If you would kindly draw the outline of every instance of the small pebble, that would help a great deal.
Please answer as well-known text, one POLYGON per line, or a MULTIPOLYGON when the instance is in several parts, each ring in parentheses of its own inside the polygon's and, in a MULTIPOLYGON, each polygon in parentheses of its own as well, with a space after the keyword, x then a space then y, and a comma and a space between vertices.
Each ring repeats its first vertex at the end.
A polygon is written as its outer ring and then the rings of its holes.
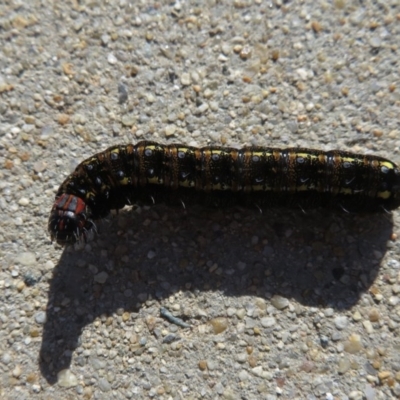
POLYGON ((6 365, 8 365, 11 361, 12 360, 11 355, 9 352, 5 352, 2 356, 1 358, 1 362, 6 365))
POLYGON ((328 337, 327 337, 323 335, 322 337, 321 335, 320 341, 321 345, 323 348, 327 348, 329 344, 329 340, 328 337))
POLYGON ((208 111, 209 105, 206 103, 201 104, 198 108, 197 107, 196 113, 201 114, 203 114, 207 109, 208 111))
POLYGON ((191 78, 189 74, 187 73, 182 73, 181 78, 181 83, 183 86, 187 86, 191 84, 191 78))
POLYGON ((388 304, 389 304, 394 307, 398 305, 400 302, 400 298, 397 296, 390 296, 388 300, 388 304))
POLYGON ((103 45, 106 46, 107 46, 111 39, 110 35, 106 34, 102 34, 104 35, 101 35, 101 40, 103 45))
POLYGON ((44 161, 41 160, 34 163, 33 168, 36 173, 40 173, 44 171, 46 169, 47 165, 44 161))
POLYGON ((35 318, 36 323, 42 325, 46 322, 47 318, 46 313, 44 311, 40 311, 36 313, 34 318, 35 318))
POLYGON ((324 311, 324 315, 327 317, 332 317, 335 313, 334 309, 332 308, 328 308, 324 311))
POLYGON ((35 393, 39 393, 41 390, 41 386, 38 384, 33 384, 32 387, 32 391, 35 393))
POLYGON ((251 372, 256 376, 261 377, 263 377, 263 373, 264 373, 262 366, 258 366, 253 368, 252 368, 251 372))
POLYGON ((400 383, 396 383, 392 389, 393 393, 396 397, 398 400, 400 397, 400 383))
POLYGON ((214 359, 210 359, 208 360, 207 361, 207 366, 210 371, 212 371, 216 369, 218 365, 217 364, 214 359))
POLYGON ((16 217, 14 221, 14 224, 17 226, 22 226, 24 224, 24 220, 20 217, 16 217))
POLYGON ((381 382, 383 382, 392 376, 391 372, 389 371, 382 371, 378 372, 378 377, 381 382))
POLYGON ((369 313, 368 315, 371 322, 378 322, 380 317, 379 312, 376 308, 372 308, 369 313))
POLYGON ((350 360, 346 358, 341 358, 338 365, 338 372, 339 374, 343 374, 347 372, 350 369, 351 365, 350 360))
POLYGON ((103 271, 95 275, 94 280, 96 282, 100 284, 104 284, 107 280, 108 279, 108 275, 107 272, 103 271))
POLYGON ((18 269, 12 269, 11 274, 12 277, 15 278, 19 276, 19 272, 18 269))
POLYGON ((346 328, 348 326, 349 322, 347 317, 345 316, 337 316, 334 320, 335 325, 337 329, 342 330, 346 328))
POLYGON ((121 121, 122 125, 126 127, 131 127, 136 124, 137 121, 135 116, 131 114, 126 114, 122 116, 121 121))
POLYGON ((121 104, 125 103, 128 99, 128 90, 126 85, 122 83, 121 82, 118 86, 118 100, 119 104, 121 104))
POLYGON ((106 378, 102 377, 103 378, 100 378, 98 382, 98 386, 102 392, 109 392, 111 390, 111 386, 109 382, 106 378))
POLYGON ((130 313, 128 312, 124 312, 122 316, 122 320, 125 322, 129 320, 130 318, 130 313))
POLYGON ((353 315, 352 316, 353 320, 357 322, 361 320, 362 318, 362 317, 359 311, 355 311, 353 315))
POLYGON ((349 337, 349 340, 344 343, 344 350, 349 353, 351 354, 355 354, 359 352, 363 347, 362 345, 360 336, 356 334, 354 334, 349 337))
POLYGON ((376 48, 377 48, 381 47, 382 41, 380 37, 378 36, 374 36, 370 39, 370 43, 371 47, 376 48))
POLYGON ((249 379, 249 375, 247 371, 245 370, 241 370, 238 375, 240 381, 247 381, 249 379))
POLYGON ((22 372, 21 367, 18 365, 16 365, 12 372, 12 374, 15 378, 19 378, 22 372))
POLYGON ((363 396, 363 393, 360 391, 354 390, 349 393, 348 398, 351 400, 362 400, 363 396))
POLYGON ((306 372, 308 373, 312 371, 315 367, 315 363, 311 361, 307 360, 306 360, 301 364, 300 368, 301 370, 306 372))
POLYGON ((369 320, 365 320, 363 323, 363 325, 366 331, 370 334, 374 332, 374 328, 372 324, 369 320))
POLYGON ((113 53, 111 53, 107 56, 107 60, 109 64, 113 65, 117 63, 118 61, 116 57, 115 57, 113 53))
POLYGON ((248 46, 244 46, 241 50, 239 54, 241 58, 241 59, 246 60, 251 57, 252 51, 252 49, 248 46))
POLYGON ((62 387, 68 388, 72 387, 77 386, 78 382, 78 381, 75 375, 68 369, 65 369, 60 371, 57 375, 57 383, 62 387))
POLYGON ((168 137, 173 136, 175 134, 176 130, 176 126, 172 124, 168 125, 167 125, 164 130, 165 132, 165 136, 168 137))
POLYGON ((40 281, 40 277, 39 275, 35 275, 27 271, 23 278, 24 279, 23 281, 25 285, 29 286, 33 286, 40 281))
POLYGON ((211 320, 210 319, 210 323, 213 328, 214 334, 219 334, 226 330, 228 326, 228 319, 224 317, 218 317, 211 320))
POLYGON ((295 120, 290 120, 292 121, 288 121, 287 126, 289 130, 293 133, 297 133, 299 128, 298 122, 295 120))
POLYGON ((203 371, 207 369, 207 361, 205 360, 200 360, 198 364, 200 370, 203 371))
POLYGON ((393 294, 400 294, 400 285, 398 284, 396 284, 392 286, 392 290, 393 294))
POLYGON ((248 360, 248 355, 244 353, 240 353, 235 357, 236 361, 243 364, 244 363, 248 360))
POLYGON ((167 335, 163 338, 163 343, 168 344, 169 344, 179 339, 180 338, 176 335, 172 333, 171 333, 167 335))
POLYGON ((274 295, 271 299, 270 301, 273 306, 279 310, 281 310, 289 306, 289 301, 288 299, 278 295, 274 295))
POLYGON ((67 114, 59 114, 57 117, 57 121, 60 125, 64 126, 63 125, 69 124, 68 123, 70 120, 70 116, 67 114))
POLYGON ((148 259, 152 259, 156 256, 156 252, 154 250, 150 250, 149 252, 148 250, 147 257, 148 259))
POLYGON ((303 81, 307 80, 308 74, 306 69, 304 68, 297 68, 295 72, 299 75, 300 79, 305 80, 303 81))
POLYGON ((167 118, 168 122, 170 122, 171 123, 176 121, 177 119, 177 114, 173 112, 172 112, 168 114, 167 118))
POLYGON ((276 319, 273 317, 265 317, 261 319, 261 325, 265 328, 269 328, 275 325, 276 323, 276 319))

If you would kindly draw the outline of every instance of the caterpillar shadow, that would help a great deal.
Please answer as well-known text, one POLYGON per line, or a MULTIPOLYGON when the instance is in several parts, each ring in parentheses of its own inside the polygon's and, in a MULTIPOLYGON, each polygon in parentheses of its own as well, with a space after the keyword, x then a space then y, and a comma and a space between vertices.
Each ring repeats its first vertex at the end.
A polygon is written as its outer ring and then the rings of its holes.
POLYGON ((161 302, 178 291, 221 291, 227 296, 259 296, 268 300, 273 294, 279 294, 305 306, 326 307, 342 310, 351 308, 371 285, 376 278, 393 226, 391 215, 355 216, 322 211, 302 212, 286 210, 268 211, 261 215, 249 210, 214 211, 192 208, 186 214, 181 210, 161 206, 139 213, 123 210, 119 215, 101 223, 102 232, 91 245, 91 251, 65 249, 50 281, 49 297, 40 355, 40 366, 42 374, 49 383, 55 383, 58 371, 69 367, 73 352, 80 344, 82 329, 100 316, 112 314, 121 309, 136 313, 149 297, 161 302))

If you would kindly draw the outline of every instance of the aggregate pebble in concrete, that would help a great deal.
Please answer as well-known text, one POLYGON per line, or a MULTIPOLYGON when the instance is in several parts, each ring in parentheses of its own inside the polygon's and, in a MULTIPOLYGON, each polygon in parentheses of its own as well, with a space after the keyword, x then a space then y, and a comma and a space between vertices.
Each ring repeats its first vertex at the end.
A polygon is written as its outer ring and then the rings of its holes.
POLYGON ((45 227, 56 189, 81 160, 112 145, 147 139, 167 143, 179 142, 191 145, 305 147, 375 153, 399 162, 400 129, 399 66, 400 7, 397 1, 272 1, 137 2, 42 2, 35 0, 27 2, 10 1, 0 4, 0 208, 2 213, 0 235, 0 399, 202 398, 249 399, 379 399, 400 397, 400 278, 399 215, 360 217, 285 210, 234 210, 170 209, 162 205, 120 212, 99 223, 100 234, 80 249, 62 249, 51 244, 45 227), (182 328, 159 316, 162 306, 191 327, 182 328))

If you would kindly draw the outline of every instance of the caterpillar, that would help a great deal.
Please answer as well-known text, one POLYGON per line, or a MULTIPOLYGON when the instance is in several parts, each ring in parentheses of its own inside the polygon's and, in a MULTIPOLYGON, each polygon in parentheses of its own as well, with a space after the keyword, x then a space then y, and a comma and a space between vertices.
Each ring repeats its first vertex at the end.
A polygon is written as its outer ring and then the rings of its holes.
POLYGON ((227 207, 237 205, 260 208, 277 207, 297 207, 303 210, 320 207, 339 209, 351 213, 366 213, 392 210, 400 206, 400 171, 394 163, 384 158, 371 155, 361 155, 339 150, 325 151, 301 148, 244 147, 240 149, 214 146, 198 148, 177 144, 165 145, 149 141, 142 141, 135 144, 119 145, 111 147, 83 161, 58 189, 48 222, 48 228, 51 238, 61 245, 65 245, 88 239, 90 233, 96 231, 95 221, 108 215, 112 209, 118 209, 130 204, 151 204, 163 202, 172 205, 185 206, 193 203, 214 207, 227 207))

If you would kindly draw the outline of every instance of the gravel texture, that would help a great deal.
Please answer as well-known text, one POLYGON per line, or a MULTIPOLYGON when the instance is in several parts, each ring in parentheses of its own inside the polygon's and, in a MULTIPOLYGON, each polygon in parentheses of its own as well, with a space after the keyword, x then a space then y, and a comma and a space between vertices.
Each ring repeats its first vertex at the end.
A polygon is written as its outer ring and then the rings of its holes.
POLYGON ((266 1, 257 0, 213 1, 71 1, 9 0, 0 3, 0 225, 0 399, 9 399, 339 399, 385 399, 400 398, 400 268, 399 214, 361 217, 274 209, 261 215, 253 210, 170 209, 164 205, 121 212, 99 223, 101 234, 81 249, 52 246, 45 228, 56 189, 79 161, 114 144, 153 139, 163 143, 293 146, 375 153, 400 162, 400 95, 399 80, 400 6, 398 0, 266 1))

